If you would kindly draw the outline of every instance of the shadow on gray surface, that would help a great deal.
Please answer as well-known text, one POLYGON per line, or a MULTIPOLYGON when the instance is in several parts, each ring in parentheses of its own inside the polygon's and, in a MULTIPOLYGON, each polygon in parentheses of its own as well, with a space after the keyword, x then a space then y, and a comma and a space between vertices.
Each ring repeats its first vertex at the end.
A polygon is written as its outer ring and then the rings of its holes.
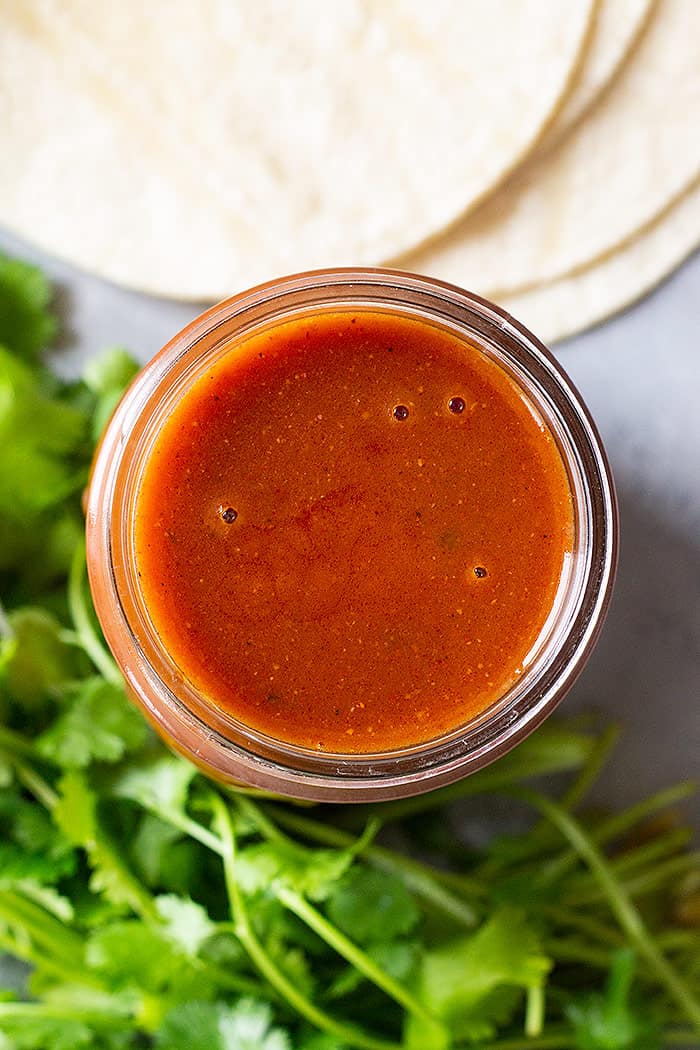
MULTIPOLYGON (((647 793, 680 779, 700 776, 700 698, 697 694, 700 677, 700 535, 685 534, 660 506, 652 506, 644 493, 623 487, 619 491, 621 518, 621 551, 617 582, 607 622, 591 660, 563 706, 562 713, 593 708, 623 723, 624 733, 615 760, 602 777, 600 792, 620 803, 635 801, 641 790, 647 793)), ((700 826, 700 799, 690 803, 694 820, 700 826)))
POLYGON ((57 336, 53 343, 52 350, 58 355, 72 349, 77 339, 77 333, 73 324, 73 318, 75 310, 75 295, 69 283, 56 280, 53 284, 53 296, 52 307, 59 320, 59 327, 57 336))

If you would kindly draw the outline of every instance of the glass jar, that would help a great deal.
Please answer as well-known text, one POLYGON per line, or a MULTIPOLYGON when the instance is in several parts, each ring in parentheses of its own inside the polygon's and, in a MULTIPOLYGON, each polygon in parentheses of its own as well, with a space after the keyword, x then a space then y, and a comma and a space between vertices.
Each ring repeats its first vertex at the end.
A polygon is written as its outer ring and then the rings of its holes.
POLYGON ((97 453, 87 503, 88 570, 96 610, 107 641, 125 677, 130 694, 168 743, 218 780, 242 783, 297 798, 336 802, 366 802, 416 794, 455 781, 500 757, 530 733, 552 712, 581 671, 598 636, 610 598, 617 557, 617 508, 610 470, 597 431, 575 387, 546 348, 520 324, 496 306, 452 285, 419 276, 386 269, 333 269, 283 278, 245 292, 210 308, 170 341, 139 375, 114 413, 97 453), (195 380, 238 340, 301 315, 341 309, 383 311, 410 316, 446 328, 474 345, 504 369, 547 424, 558 446, 569 477, 574 509, 574 538, 553 608, 520 675, 499 700, 473 720, 439 738, 399 750, 375 754, 328 754, 267 737, 216 708, 194 689, 163 646, 147 615, 135 566, 133 531, 135 501, 139 480, 155 436, 173 406, 195 380))

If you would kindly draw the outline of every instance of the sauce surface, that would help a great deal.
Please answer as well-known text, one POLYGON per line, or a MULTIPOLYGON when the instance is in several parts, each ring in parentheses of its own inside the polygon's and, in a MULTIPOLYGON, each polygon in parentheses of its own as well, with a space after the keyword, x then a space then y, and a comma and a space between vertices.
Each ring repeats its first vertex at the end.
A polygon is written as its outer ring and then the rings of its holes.
POLYGON ((551 610, 573 535, 572 499, 565 469, 552 435, 505 372, 464 340, 427 323, 377 311, 322 314, 291 321, 236 344, 187 391, 163 426, 148 457, 137 495, 135 530, 136 560, 144 601, 158 635, 186 678, 216 707, 278 740, 330 752, 371 753, 427 741, 469 721, 497 700, 516 679, 551 610))

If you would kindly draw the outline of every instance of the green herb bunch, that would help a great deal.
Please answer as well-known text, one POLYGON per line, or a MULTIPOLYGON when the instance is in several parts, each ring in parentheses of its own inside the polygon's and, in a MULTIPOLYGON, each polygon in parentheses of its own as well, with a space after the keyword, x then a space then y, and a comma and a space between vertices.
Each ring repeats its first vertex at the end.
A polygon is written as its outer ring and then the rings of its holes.
POLYGON ((163 1048, 167 1050, 441 1050, 464 1047, 498 1050, 649 1050, 700 1043, 700 857, 688 848, 689 834, 668 811, 693 790, 683 783, 612 815, 586 807, 588 793, 615 742, 616 730, 549 725, 497 764, 461 783, 419 798, 369 807, 305 807, 215 785, 158 741, 125 696, 123 680, 101 638, 86 588, 80 500, 95 440, 136 367, 124 350, 112 350, 93 361, 79 383, 60 382, 40 361, 57 327, 48 309, 51 291, 41 272, 16 260, 0 259, 0 748, 0 948, 23 965, 0 994, 0 1050, 163 1048), (488 798, 534 814, 527 831, 474 844, 455 831, 454 801, 479 810, 488 798), (532 789, 544 777, 556 777, 557 795, 532 789))

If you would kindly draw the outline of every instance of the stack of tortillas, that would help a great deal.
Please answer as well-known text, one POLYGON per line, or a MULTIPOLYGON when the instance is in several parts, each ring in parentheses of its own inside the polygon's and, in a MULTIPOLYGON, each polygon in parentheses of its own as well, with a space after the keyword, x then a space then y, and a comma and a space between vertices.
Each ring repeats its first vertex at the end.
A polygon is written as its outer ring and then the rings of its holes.
POLYGON ((197 0, 0 0, 0 224, 91 271, 134 288, 181 299, 213 300, 284 273, 330 265, 391 264, 440 277, 496 300, 549 341, 581 329, 631 302, 667 274, 700 240, 700 1, 696 0, 380 0, 197 0))

